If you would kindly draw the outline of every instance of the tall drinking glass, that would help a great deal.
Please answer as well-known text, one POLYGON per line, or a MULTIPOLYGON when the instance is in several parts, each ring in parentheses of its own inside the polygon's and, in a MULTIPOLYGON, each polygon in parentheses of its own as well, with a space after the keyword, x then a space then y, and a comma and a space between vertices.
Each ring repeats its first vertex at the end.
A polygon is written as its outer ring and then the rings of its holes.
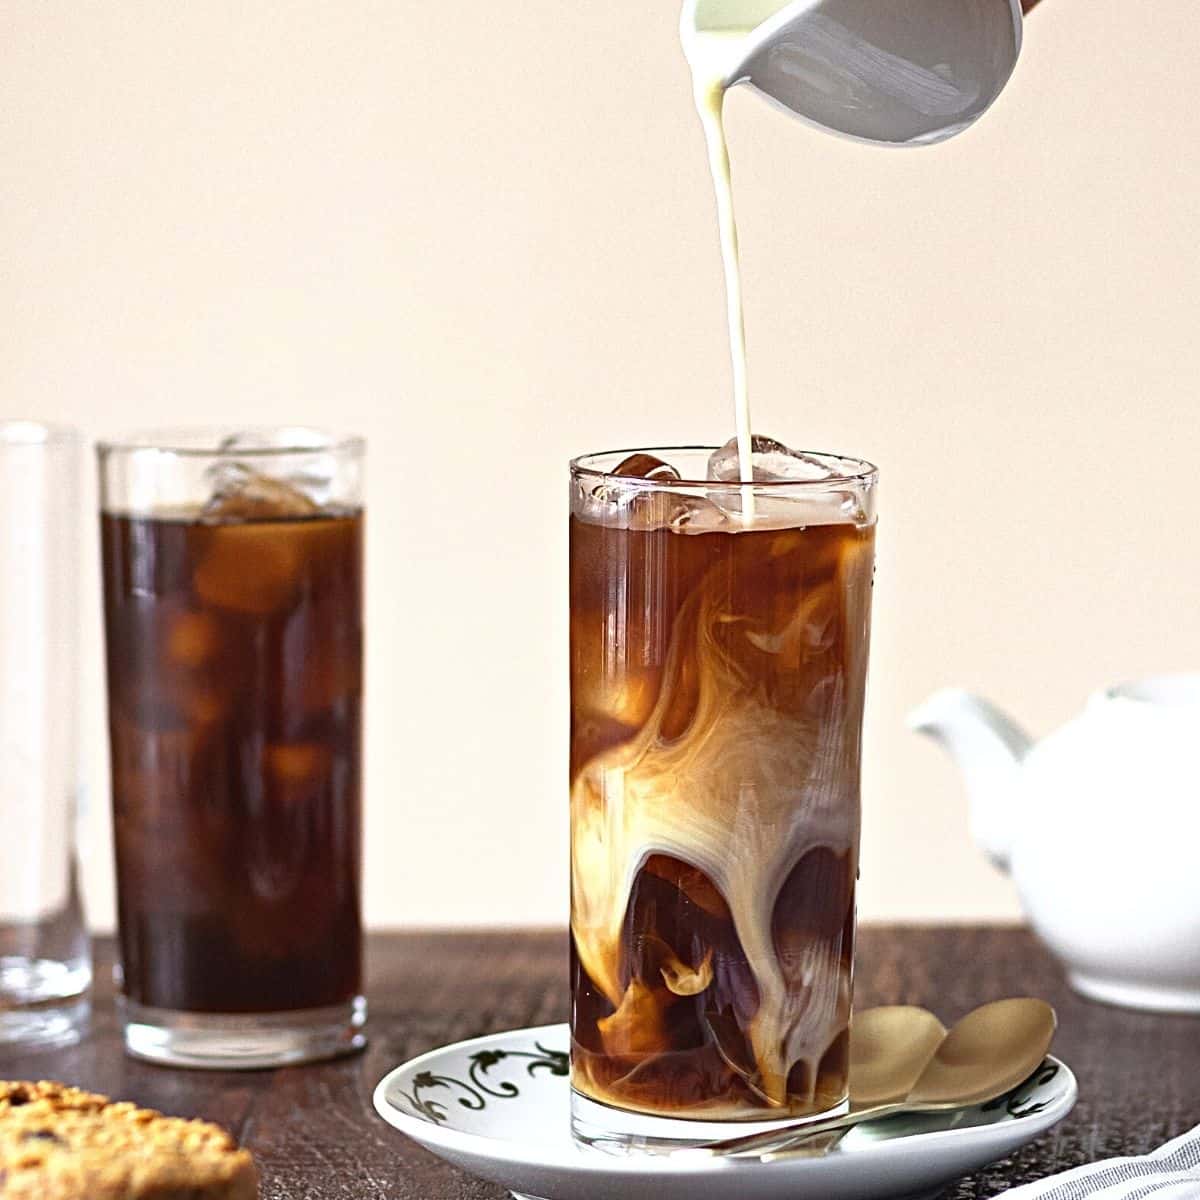
POLYGON ((570 573, 573 1132, 586 1143, 653 1151, 845 1110, 860 812, 860 751, 872 588, 876 471, 867 463, 830 455, 796 455, 775 479, 748 484, 709 478, 709 447, 597 454, 571 464, 570 573))
POLYGON ((82 444, 75 433, 30 422, 0 422, 0 831, 0 1026, 0 1045, 63 1044, 76 1038, 85 1022, 92 966, 77 890, 74 842, 76 801, 80 785, 78 735, 79 657, 79 484, 82 444))
POLYGON ((144 434, 100 446, 102 552, 119 923, 121 1003, 126 1049, 137 1057, 183 1066, 256 1067, 314 1060, 360 1047, 364 1018, 360 900, 363 508, 363 443, 302 428, 231 434, 208 430, 144 434))

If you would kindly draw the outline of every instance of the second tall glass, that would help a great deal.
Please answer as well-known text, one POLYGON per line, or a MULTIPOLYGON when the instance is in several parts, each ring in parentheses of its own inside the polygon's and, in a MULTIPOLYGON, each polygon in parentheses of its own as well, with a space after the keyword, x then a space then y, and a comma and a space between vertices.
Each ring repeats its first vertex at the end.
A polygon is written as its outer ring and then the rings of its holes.
POLYGON ((328 1057, 362 1045, 361 820, 362 571, 363 567, 362 442, 298 428, 245 434, 199 431, 144 435, 100 446, 103 567, 123 1015, 126 1047, 134 1056, 182 1066, 261 1067, 328 1057))
POLYGON ((87 1021, 92 962, 77 887, 75 845, 76 800, 80 789, 77 716, 79 703, 79 484, 83 442, 74 432, 22 421, 0 421, 0 832, 0 1022, 0 1054, 17 1046, 65 1044, 78 1038, 87 1021))

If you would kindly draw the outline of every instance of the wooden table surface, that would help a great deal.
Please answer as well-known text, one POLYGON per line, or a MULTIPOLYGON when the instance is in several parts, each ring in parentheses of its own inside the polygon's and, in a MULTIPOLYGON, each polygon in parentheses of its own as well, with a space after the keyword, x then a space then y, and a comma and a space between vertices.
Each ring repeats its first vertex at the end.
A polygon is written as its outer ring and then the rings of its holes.
MULTIPOLYGON (((567 1014, 565 936, 560 933, 379 933, 369 942, 370 1047, 364 1054, 330 1064, 276 1071, 231 1073, 177 1071, 136 1063, 122 1055, 111 1003, 111 941, 97 946, 98 981, 92 1030, 80 1044, 65 1050, 0 1056, 0 1078, 55 1078, 176 1114, 201 1116, 225 1124, 252 1150, 262 1167, 264 1200, 497 1200, 505 1194, 496 1186, 468 1178, 391 1130, 374 1114, 369 1100, 375 1083, 392 1066, 440 1044, 490 1032, 563 1020, 567 1014)), ((1061 1028, 1054 1047, 1080 1078, 1080 1100, 1072 1116, 1038 1142, 948 1190, 950 1200, 990 1197, 1012 1185, 1100 1157, 1145 1151, 1200 1122, 1200 1018, 1143 1015, 1087 1002, 1071 994, 1053 962, 1028 933, 1017 929, 868 927, 861 931, 856 997, 859 1006, 904 1002, 929 1006, 948 1022, 985 1000, 1019 994, 1039 995, 1057 1006, 1061 1028)))

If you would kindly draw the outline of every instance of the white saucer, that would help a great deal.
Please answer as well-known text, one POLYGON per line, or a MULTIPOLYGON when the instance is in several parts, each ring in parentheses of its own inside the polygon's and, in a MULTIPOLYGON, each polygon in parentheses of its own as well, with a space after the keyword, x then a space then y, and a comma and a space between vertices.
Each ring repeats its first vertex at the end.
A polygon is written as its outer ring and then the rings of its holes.
POLYGON ((826 1157, 771 1162, 664 1155, 617 1156, 576 1146, 569 1129, 568 1031, 566 1025, 552 1025, 483 1037, 437 1049, 396 1068, 381 1080, 374 1093, 375 1108, 385 1121, 457 1167, 506 1187, 521 1200, 854 1200, 936 1194, 955 1179, 1009 1154, 1069 1114, 1078 1093, 1075 1077, 1063 1062, 1049 1057, 1032 1079, 998 1102, 946 1116, 901 1117, 856 1128, 826 1157))

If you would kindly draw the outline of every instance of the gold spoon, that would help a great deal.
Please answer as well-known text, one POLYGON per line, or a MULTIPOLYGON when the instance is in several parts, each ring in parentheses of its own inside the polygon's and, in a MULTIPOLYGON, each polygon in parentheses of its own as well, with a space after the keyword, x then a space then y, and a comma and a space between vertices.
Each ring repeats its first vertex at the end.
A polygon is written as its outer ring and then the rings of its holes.
MULTIPOLYGON (((856 1085, 851 1065, 852 1111, 836 1117, 784 1126, 756 1134, 714 1142, 699 1148, 712 1155, 755 1154, 770 1160, 794 1144, 821 1134, 846 1130, 864 1121, 901 1113, 912 1114, 942 1111, 982 1104, 1006 1093, 1029 1077, 1043 1061, 1057 1026, 1054 1011, 1047 1003, 1031 998, 1016 998, 991 1003, 971 1011, 956 1024, 913 1074, 920 1053, 909 1044, 910 1035, 922 1038, 925 1047, 934 1030, 920 1009, 891 1010, 897 1015, 868 1020, 868 1036, 859 1040, 858 1065, 867 1074, 861 1091, 856 1085), (912 1081, 906 1094, 901 1092, 906 1076, 912 1081)), ((868 1018, 870 1011, 855 1018, 854 1025, 868 1018)), ((852 1063, 855 1035, 852 1025, 852 1063)))
POLYGON ((849 1040, 849 1063, 850 1111, 854 1112, 906 1100, 937 1050, 947 1036, 947 1030, 940 1020, 928 1010, 914 1006, 885 1006, 854 1013, 849 1040))

